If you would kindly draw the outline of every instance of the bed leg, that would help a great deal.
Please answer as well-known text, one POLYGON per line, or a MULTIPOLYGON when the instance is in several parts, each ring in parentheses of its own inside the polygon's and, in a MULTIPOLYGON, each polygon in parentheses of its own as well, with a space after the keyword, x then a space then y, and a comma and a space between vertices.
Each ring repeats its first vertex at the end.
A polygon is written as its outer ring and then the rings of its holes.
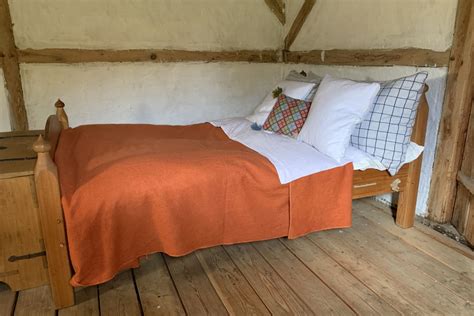
POLYGON ((403 228, 409 228, 414 225, 415 215, 417 196, 418 190, 419 180, 421 169, 422 155, 417 160, 411 163, 409 167, 408 174, 407 182, 404 190, 399 193, 398 205, 396 215, 396 224, 403 228))
POLYGON ((60 191, 58 179, 57 168, 50 156, 51 145, 40 136, 33 147, 38 156, 35 168, 35 179, 36 191, 39 208, 39 214, 46 251, 51 291, 53 300, 57 309, 63 308, 69 306, 74 305, 74 292, 72 287, 69 283, 71 276, 71 271, 63 217, 63 213, 60 198, 60 191))
MULTIPOLYGON (((416 205, 418 190, 422 161, 422 154, 416 160, 409 164, 407 183, 404 188, 399 194, 398 206, 396 216, 396 224, 403 228, 409 228, 414 225, 416 205)), ((415 124, 412 134, 412 138, 411 140, 419 144, 424 144, 427 123, 428 111, 428 104, 426 98, 427 86, 425 86, 424 94, 421 97, 415 124)))

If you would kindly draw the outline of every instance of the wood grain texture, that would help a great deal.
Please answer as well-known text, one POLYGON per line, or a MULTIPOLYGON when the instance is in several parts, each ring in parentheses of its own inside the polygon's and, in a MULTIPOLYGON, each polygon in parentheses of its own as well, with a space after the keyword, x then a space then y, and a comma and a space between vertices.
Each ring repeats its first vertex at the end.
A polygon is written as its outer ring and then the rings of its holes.
POLYGON ((474 106, 471 106, 471 111, 464 152, 461 168, 458 172, 457 177, 458 184, 456 194, 456 199, 454 207, 453 216, 451 222, 466 239, 471 245, 474 245, 474 106))
POLYGON ((167 268, 163 258, 162 254, 153 254, 141 260, 139 268, 134 270, 135 277, 140 300, 142 305, 144 314, 148 315, 157 314, 165 310, 167 315, 185 315, 185 311, 167 268))
POLYGON ((296 257, 278 240, 273 240, 269 241, 253 243, 259 252, 291 288, 295 289, 300 297, 315 314, 329 314, 350 315, 355 314, 353 310, 325 284, 314 274, 296 257))
POLYGON ((36 189, 39 207, 39 214, 47 255, 49 276, 52 294, 54 302, 57 308, 62 308, 70 306, 74 304, 74 294, 73 289, 69 283, 71 277, 71 273, 64 221, 62 208, 60 198, 60 190, 59 186, 57 168, 50 156, 51 145, 40 136, 34 145, 33 148, 38 155, 35 171, 35 179, 36 189))
POLYGON ((351 273, 373 291, 403 315, 424 314, 433 314, 434 309, 431 304, 422 304, 418 303, 418 299, 422 294, 406 287, 403 283, 404 278, 400 279, 399 276, 390 275, 390 271, 378 266, 379 262, 376 260, 368 261, 361 252, 354 248, 354 244, 351 240, 349 244, 350 236, 343 231, 339 231, 332 236, 327 236, 327 234, 312 234, 308 238, 351 273), (346 242, 341 242, 341 239, 337 238, 339 233, 346 242))
POLYGON ((409 296, 412 303, 423 308, 427 312, 443 315, 450 314, 463 315, 467 315, 472 312, 472 308, 469 304, 465 304, 466 300, 461 297, 456 295, 438 282, 434 282, 432 278, 416 267, 397 258, 397 253, 387 252, 381 252, 382 248, 377 240, 369 234, 360 234, 360 231, 350 229, 339 232, 325 232, 316 236, 310 236, 314 239, 324 243, 321 239, 330 240, 341 251, 345 254, 353 258, 357 258, 357 262, 366 262, 385 272, 388 278, 395 280, 399 280, 400 291, 409 296), (352 240, 351 245, 347 244, 347 240, 352 240), (418 294, 423 291, 426 292, 422 295, 418 294))
POLYGON ((248 281, 269 310, 272 314, 281 315, 287 314, 300 315, 307 315, 313 313, 310 309, 265 260, 256 250, 251 244, 237 244, 239 245, 227 246, 224 248, 239 269, 248 281))
POLYGON ((284 40, 284 47, 285 51, 288 51, 295 40, 298 34, 316 2, 316 0, 304 0, 304 2, 291 26, 289 31, 284 40))
POLYGON ((19 293, 18 298, 15 309, 15 316, 29 316, 33 315, 38 316, 55 316, 55 311, 54 304, 52 300, 49 288, 45 286, 35 288, 22 291, 19 293))
POLYGON ((213 62, 243 62, 266 63, 278 62, 278 51, 268 50, 259 51, 255 50, 223 51, 192 51, 178 50, 156 49, 114 50, 60 49, 26 49, 18 51, 20 63, 67 63, 106 62, 162 62, 190 62, 194 61, 213 62))
POLYGON ((385 255, 391 258, 409 271, 413 266, 430 277, 445 288, 456 294, 466 301, 474 301, 474 291, 472 291, 472 280, 466 276, 461 274, 437 260, 433 260, 433 258, 409 244, 399 237, 392 234, 387 234, 385 230, 373 220, 365 217, 359 214, 360 208, 367 207, 361 203, 354 203, 354 214, 353 221, 355 225, 364 229, 364 234, 357 230, 354 231, 355 240, 370 244, 373 250, 380 252, 385 251, 390 255, 385 255))
POLYGON ((98 294, 98 290, 97 286, 87 287, 75 288, 74 292, 75 294, 75 305, 59 310, 58 313, 59 316, 96 316, 100 315, 99 303, 98 294))
MULTIPOLYGON (((416 205, 423 156, 422 153, 416 160, 408 164, 408 176, 404 188, 400 191, 399 196, 396 217, 396 224, 403 228, 409 228, 414 225, 416 209, 416 205)), ((427 124, 428 116, 428 106, 426 98, 426 89, 421 98, 415 123, 412 133, 411 141, 412 141, 418 144, 424 144, 427 124)))
POLYGON ((460 168, 472 104, 474 74, 472 56, 474 41, 474 3, 470 0, 459 0, 451 55, 448 72, 447 84, 438 137, 437 148, 431 183, 430 190, 430 197, 428 205, 429 218, 435 221, 444 223, 452 219, 455 200, 456 179, 457 173, 460 168))
POLYGON ((229 313, 235 315, 270 315, 269 311, 241 273, 224 250, 222 247, 214 247, 207 249, 198 251, 196 255, 210 281, 223 303, 229 313))
POLYGON ((293 240, 283 239, 281 240, 290 251, 296 256, 315 274, 344 300, 354 311, 360 315, 397 315, 400 313, 346 270, 317 246, 306 238, 299 238, 293 240))
MULTIPOLYGON (((455 249, 453 249, 423 233, 415 229, 403 229, 397 226, 393 225, 393 220, 381 211, 379 207, 380 204, 372 201, 361 200, 360 202, 370 207, 360 207, 357 211, 363 216, 375 222, 387 231, 403 240, 414 247, 432 257, 432 258, 441 262, 452 269, 464 275, 474 281, 474 269, 473 260, 471 257, 464 255, 455 249)), ((357 201, 353 203, 359 203, 357 201)))
POLYGON ((116 276, 110 281, 99 286, 100 312, 104 315, 140 315, 141 311, 139 302, 135 290, 131 271, 127 270, 116 276))
POLYGON ((5 285, 0 283, 0 315, 13 315, 13 313, 15 306, 16 301, 17 293, 12 291, 5 285))
POLYGON ((226 315, 227 311, 208 278, 201 265, 197 259, 194 253, 182 257, 176 258, 165 256, 165 259, 183 304, 187 314, 190 315, 226 315))
POLYGON ((265 0, 265 2, 270 9, 280 22, 283 26, 286 22, 285 7, 283 0, 265 0))
POLYGON ((448 66, 450 53, 449 50, 444 52, 435 51, 427 49, 415 48, 400 48, 398 49, 369 49, 365 50, 345 49, 321 50, 303 51, 291 51, 287 53, 287 62, 292 63, 297 63, 321 65, 342 65, 365 66, 391 66, 395 65, 410 66, 443 67, 448 66))
POLYGON ((5 85, 8 92, 8 96, 10 115, 11 130, 28 130, 28 123, 26 110, 23 97, 23 92, 17 50, 15 43, 12 26, 12 22, 9 9, 8 0, 0 0, 0 52, 2 56, 2 65, 5 81, 5 85))
POLYGON ((25 255, 39 253, 45 250, 39 219, 33 175, 6 179, 0 179, 0 274, 0 282, 4 282, 9 285, 12 290, 26 289, 41 286, 49 283, 48 273, 45 256, 39 256, 34 258, 19 260, 11 262, 9 259, 13 256, 19 257, 25 255))

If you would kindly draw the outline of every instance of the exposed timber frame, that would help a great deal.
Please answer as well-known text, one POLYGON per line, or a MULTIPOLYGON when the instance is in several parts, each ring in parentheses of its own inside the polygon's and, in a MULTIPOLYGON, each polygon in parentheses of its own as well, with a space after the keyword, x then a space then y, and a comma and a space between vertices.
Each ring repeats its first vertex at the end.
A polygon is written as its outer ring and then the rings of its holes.
POLYGON ((456 177, 461 165, 472 103, 473 91, 472 85, 474 80, 473 62, 474 32, 474 6, 472 0, 459 0, 458 4, 454 35, 449 66, 446 91, 438 137, 437 148, 430 190, 430 198, 428 207, 429 218, 435 221, 444 223, 450 221, 453 214, 456 191, 456 177))
POLYGON ((285 7, 284 1, 282 0, 265 0, 265 2, 270 9, 274 14, 283 26, 286 22, 285 7))
POLYGON ((295 40, 303 25, 311 11, 317 0, 305 0, 288 32, 284 40, 284 52, 288 51, 295 40))
POLYGON ((275 63, 279 61, 279 52, 275 50, 249 50, 227 51, 188 51, 184 50, 150 49, 117 50, 61 49, 25 49, 18 52, 20 63, 76 63, 99 62, 144 62, 148 61, 155 62, 188 62, 193 61, 216 62, 244 62, 267 63, 275 63))
POLYGON ((14 131, 28 130, 28 124, 26 110, 24 102, 22 85, 17 50, 14 39, 10 12, 8 4, 8 0, 0 0, 0 53, 2 58, 1 63, 3 70, 5 81, 5 85, 8 92, 8 97, 11 129, 14 131))
POLYGON ((441 52, 418 48, 401 48, 399 49, 378 49, 356 50, 335 49, 331 50, 320 50, 287 52, 287 62, 292 63, 298 63, 322 65, 340 65, 363 66, 390 66, 394 65, 413 66, 440 67, 444 67, 448 65, 450 56, 450 50, 441 52))
MULTIPOLYGON (((196 61, 205 62, 233 62, 276 63, 283 62, 313 64, 369 66, 390 66, 395 65, 437 67, 443 67, 450 63, 451 70, 459 64, 459 58, 455 57, 456 53, 451 53, 451 57, 456 59, 450 62, 450 51, 441 52, 424 49, 414 48, 362 50, 333 50, 289 51, 315 4, 317 0, 305 0, 290 28, 284 40, 282 51, 276 50, 201 51, 172 50, 164 49, 133 49, 129 50, 52 48, 42 49, 16 49, 8 0, 0 0, 0 65, 3 69, 5 82, 9 97, 10 117, 12 130, 28 130, 28 121, 25 106, 19 64, 24 63, 63 63, 67 64, 97 62, 192 62, 196 61)), ((265 0, 266 4, 283 25, 286 21, 286 16, 283 0, 265 0)), ((465 8, 470 5, 470 1, 460 0, 460 7, 465 8)), ((461 18, 458 13, 458 19, 466 19, 467 13, 461 18)), ((466 25, 461 20, 457 25, 466 25)), ((457 45, 456 50, 461 50, 457 45)), ((448 84, 448 88, 454 84, 448 84)))

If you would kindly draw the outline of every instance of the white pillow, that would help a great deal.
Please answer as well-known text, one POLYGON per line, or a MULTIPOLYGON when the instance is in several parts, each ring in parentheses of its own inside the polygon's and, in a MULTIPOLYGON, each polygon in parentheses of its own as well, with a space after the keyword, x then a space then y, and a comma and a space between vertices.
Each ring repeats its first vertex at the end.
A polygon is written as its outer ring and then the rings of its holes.
POLYGON ((292 98, 297 99, 304 99, 309 93, 315 84, 313 83, 284 80, 283 80, 269 93, 258 107, 257 107, 252 115, 246 117, 247 120, 254 122, 261 126, 263 125, 269 114, 273 108, 277 100, 278 99, 273 97, 273 92, 277 87, 281 87, 283 91, 282 93, 292 98))
MULTIPOLYGON (((354 170, 361 170, 374 169, 383 171, 387 169, 377 158, 353 146, 349 145, 346 151, 345 156, 345 160, 353 162, 354 170)), ((424 147, 417 144, 411 141, 407 149, 407 153, 404 160, 402 165, 412 162, 420 156, 424 149, 424 147)))
POLYGON ((357 82, 345 79, 334 78, 330 75, 326 75, 321 82, 317 91, 311 108, 305 123, 297 139, 313 146, 318 150, 339 162, 344 158, 344 154, 350 142, 350 137, 355 126, 361 122, 373 103, 374 99, 380 88, 380 83, 367 83, 357 82))

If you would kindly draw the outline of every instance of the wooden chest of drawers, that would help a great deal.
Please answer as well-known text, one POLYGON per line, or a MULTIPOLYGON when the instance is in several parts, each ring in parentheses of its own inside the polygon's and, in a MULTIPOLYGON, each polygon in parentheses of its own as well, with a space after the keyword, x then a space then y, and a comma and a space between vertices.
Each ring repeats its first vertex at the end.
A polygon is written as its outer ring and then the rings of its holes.
POLYGON ((45 250, 40 227, 34 182, 34 168, 36 156, 32 149, 32 145, 41 131, 31 131, 27 132, 20 132, 0 133, 0 282, 5 282, 13 291, 35 287, 49 283, 45 250))

